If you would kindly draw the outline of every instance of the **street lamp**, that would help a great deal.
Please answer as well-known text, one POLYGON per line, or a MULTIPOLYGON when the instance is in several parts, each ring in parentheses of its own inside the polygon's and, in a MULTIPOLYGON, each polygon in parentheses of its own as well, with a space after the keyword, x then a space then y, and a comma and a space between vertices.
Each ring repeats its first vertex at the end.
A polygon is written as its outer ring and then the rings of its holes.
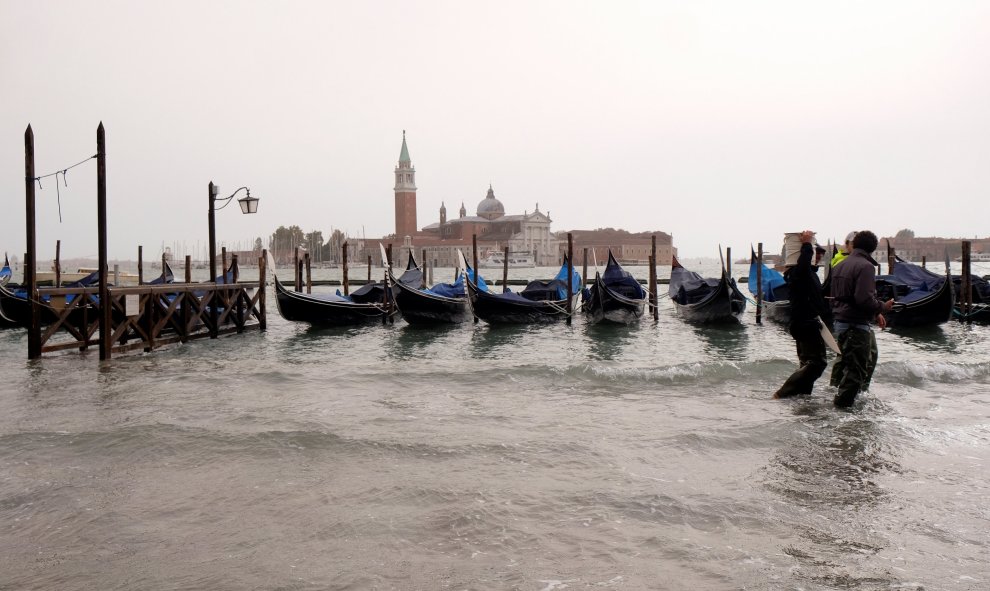
MULTIPOLYGON (((246 191, 246 196, 237 201, 243 214, 252 214, 257 212, 259 199, 250 195, 250 190, 247 186, 239 188, 227 197, 218 199, 218 186, 211 181, 209 185, 209 240, 211 281, 216 282, 217 273, 216 266, 215 211, 225 208, 236 195, 242 191, 246 191), (222 202, 222 206, 216 207, 218 202, 222 202)), ((226 277, 224 277, 224 283, 226 283, 226 277)))

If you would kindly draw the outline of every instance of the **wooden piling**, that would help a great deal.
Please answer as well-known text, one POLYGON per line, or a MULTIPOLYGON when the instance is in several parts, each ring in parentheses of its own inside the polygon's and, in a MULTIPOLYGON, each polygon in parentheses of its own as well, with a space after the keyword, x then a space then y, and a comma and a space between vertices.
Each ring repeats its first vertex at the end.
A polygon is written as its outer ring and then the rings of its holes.
POLYGON ((503 260, 503 278, 502 282, 503 292, 504 292, 508 285, 508 270, 509 250, 509 246, 504 247, 503 260))
POLYGON ((573 308, 573 240, 572 233, 568 232, 567 237, 568 242, 567 261, 567 319, 567 323, 569 326, 572 322, 573 308))
POLYGON ((27 297, 29 301, 31 314, 31 325, 28 331, 28 359, 36 359, 41 356, 40 311, 37 303, 36 246, 35 219, 35 185, 34 136, 30 123, 26 129, 24 137, 25 147, 26 250, 23 271, 27 297))
POLYGON ((421 287, 424 289, 428 287, 427 266, 427 258, 426 260, 427 251, 424 247, 422 250, 422 257, 420 263, 420 267, 422 271, 421 280, 422 278, 421 287))
MULTIPOLYGON (((972 296, 971 259, 971 241, 962 241, 962 261, 960 295, 961 296, 960 307, 962 314, 962 319, 968 322, 971 321, 970 315, 972 311, 972 305, 973 301, 972 296)), ((951 281, 951 274, 946 280, 951 281)))
POLYGON ((756 278, 757 287, 756 300, 756 324, 762 324, 763 292, 762 272, 763 266, 763 244, 761 241, 757 246, 757 255, 756 278))
POLYGON ((305 260, 306 286, 306 293, 311 295, 312 291, 311 261, 310 252, 306 252, 304 256, 305 260))
POLYGON ((239 275, 238 254, 233 254, 230 268, 232 277, 232 283, 238 283, 240 278, 239 275))
POLYGON ((111 359, 112 337, 112 321, 111 312, 112 308, 107 277, 108 264, 107 239, 106 166, 105 130, 101 121, 97 130, 97 193, 98 211, 99 293, 100 303, 99 334, 100 360, 107 360, 111 359))
POLYGON ((926 268, 926 257, 924 254, 922 257, 921 264, 922 268, 926 268))
POLYGON ((349 293, 348 264, 348 244, 346 241, 342 247, 342 281, 343 293, 346 297, 349 293))
POLYGON ((226 275, 228 267, 227 260, 227 250, 225 246, 221 248, 221 271, 220 271, 222 278, 221 283, 225 284, 227 283, 227 279, 226 275))
POLYGON ((732 263, 731 254, 731 247, 726 247, 726 255, 725 270, 728 277, 730 278, 732 277, 731 270, 732 263))
MULTIPOLYGON (((161 272, 160 276, 161 278, 161 283, 165 283, 167 278, 168 262, 167 255, 163 251, 161 261, 161 272)), ((140 277, 139 282, 140 284, 140 277)))
POLYGON ((267 253, 267 249, 263 249, 261 257, 259 259, 259 287, 260 293, 258 294, 259 316, 259 329, 263 331, 267 328, 266 314, 267 272, 267 264, 268 258, 267 253))
POLYGON ((656 236, 652 234, 651 239, 650 272, 649 277, 650 278, 649 291, 649 300, 652 307, 652 313, 654 321, 658 321, 659 316, 658 311, 659 303, 657 283, 658 276, 657 269, 657 247, 656 236))
MULTIPOLYGON (((472 233, 472 256, 474 273, 474 277, 473 281, 476 289, 478 285, 479 270, 478 272, 478 262, 477 239, 477 235, 472 233)), ((478 323, 479 319, 475 314, 474 319, 474 323, 478 323)), ((504 291, 504 285, 503 288, 504 291)))
POLYGON ((372 279, 372 256, 369 254, 367 257, 367 268, 368 272, 367 275, 367 279, 368 283, 371 283, 372 279))
POLYGON ((191 255, 185 255, 185 268, 184 279, 185 283, 192 283, 191 271, 192 273, 191 260, 191 255))
POLYGON ((895 249, 890 245, 889 240, 886 241, 887 247, 887 254, 888 274, 891 275, 894 273, 896 255, 895 257, 895 249))
POLYGON ((57 287, 61 287, 61 272, 60 255, 60 251, 61 241, 57 239, 56 244, 56 254, 54 263, 54 267, 55 277, 54 276, 53 286, 57 287))
MULTIPOLYGON (((138 285, 144 285, 143 276, 143 246, 139 245, 138 248, 138 258, 137 262, 138 278, 138 285)), ((163 271, 164 274, 164 268, 163 271)))
POLYGON ((588 281, 588 248, 584 246, 583 251, 583 265, 582 269, 583 271, 582 276, 584 284, 587 285, 588 281))
POLYGON ((302 292, 302 284, 300 262, 300 247, 296 246, 294 249, 293 263, 294 279, 294 291, 298 292, 302 292))

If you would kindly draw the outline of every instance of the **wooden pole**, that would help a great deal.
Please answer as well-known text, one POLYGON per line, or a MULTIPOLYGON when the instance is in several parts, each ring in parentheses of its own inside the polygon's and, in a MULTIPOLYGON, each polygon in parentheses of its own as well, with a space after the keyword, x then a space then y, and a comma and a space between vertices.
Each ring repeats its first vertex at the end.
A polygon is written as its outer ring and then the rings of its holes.
MULTIPOLYGON (((138 276, 138 285, 143 285, 143 246, 139 245, 138 250, 138 258, 137 262, 138 276)), ((163 271, 164 274, 164 268, 163 271)))
POLYGON ((503 276, 502 283, 503 291, 504 293, 508 286, 509 251, 509 247, 505 246, 503 254, 503 276))
MULTIPOLYGON (((971 241, 962 241, 962 261, 960 293, 961 297, 960 307, 962 312, 962 319, 968 322, 971 321, 970 315, 972 311, 972 290, 971 267, 971 241)), ((951 275, 946 279, 951 282, 951 275)))
POLYGON ((926 268, 926 257, 924 254, 922 257, 921 264, 922 268, 926 268))
POLYGON ((585 286, 588 282, 588 248, 584 246, 583 251, 583 261, 582 272, 583 270, 582 276, 585 286))
POLYGON ((24 134, 25 150, 26 229, 26 250, 23 271, 27 297, 30 305, 31 322, 28 331, 28 359, 36 359, 41 356, 40 327, 40 310, 37 304, 36 246, 35 219, 35 184, 34 135, 30 123, 24 134))
POLYGON ((237 283, 239 280, 239 275, 238 254, 232 254, 231 264, 230 269, 231 269, 232 281, 233 283, 237 283))
POLYGON ((305 259, 306 285, 306 293, 311 295, 312 291, 311 261, 310 252, 306 252, 304 257, 305 259))
POLYGON ((266 310, 267 274, 267 249, 263 249, 262 254, 259 260, 259 301, 259 329, 263 331, 267 329, 266 310))
POLYGON ((372 279, 372 255, 369 254, 367 257, 367 266, 368 272, 367 279, 368 283, 371 283, 372 279))
POLYGON ((208 187, 208 200, 209 204, 208 211, 209 254, 210 275, 209 281, 215 283, 217 275, 216 262, 215 214, 215 196, 218 189, 211 180, 208 187))
POLYGON ((731 247, 726 247, 726 272, 727 276, 731 279, 732 278, 731 271, 732 262, 731 255, 731 247))
POLYGON ((573 308, 573 239, 572 234, 568 232, 567 237, 568 241, 567 278, 567 324, 572 324, 573 308))
MULTIPOLYGON (((478 262, 477 239, 477 235, 472 233, 472 255, 474 274, 474 284, 477 289, 478 283, 479 272, 478 269, 478 262)), ((475 314, 474 319, 474 323, 478 323, 479 319, 475 314)))
POLYGON ((886 241, 887 247, 887 254, 888 274, 891 275, 894 273, 895 263, 895 249, 890 245, 889 240, 886 241))
POLYGON ((227 258, 227 250, 225 246, 221 248, 221 262, 222 264, 221 268, 222 282, 224 284, 228 283, 227 280, 227 273, 228 269, 227 258))
POLYGON ((108 265, 106 182, 106 163, 105 130, 101 121, 97 130, 97 172, 98 214, 99 290, 100 304, 99 339, 101 360, 107 360, 111 359, 112 337, 113 328, 111 313, 112 308, 107 277, 108 265))
POLYGON ((55 258, 54 265, 55 276, 53 284, 54 287, 61 287, 61 272, 60 255, 60 251, 61 241, 57 239, 56 244, 56 254, 55 258))
POLYGON ((343 292, 346 297, 349 293, 348 268, 348 244, 346 241, 342 247, 342 280, 343 292))
POLYGON ((652 234, 651 239, 650 274, 649 296, 652 307, 653 318, 655 322, 658 321, 658 308, 657 267, 657 249, 656 236, 652 234))
POLYGON ((293 263, 294 275, 294 291, 298 292, 302 292, 302 284, 300 262, 300 249, 297 245, 294 249, 293 263))
POLYGON ((167 258, 166 253, 163 252, 161 262, 161 275, 162 283, 164 284, 166 280, 167 276, 168 262, 167 258))
POLYGON ((763 293, 762 280, 763 258, 763 244, 761 241, 757 246, 757 256, 756 279, 757 284, 756 305, 756 324, 762 324, 763 293))
POLYGON ((191 263, 191 255, 185 255, 185 266, 184 279, 185 283, 192 283, 191 270, 192 272, 191 263))
POLYGON ((422 257, 420 263, 420 267, 423 272, 421 278, 422 279, 421 286, 425 289, 428 285, 428 279, 426 269, 427 269, 426 256, 427 252, 424 247, 422 250, 422 257))

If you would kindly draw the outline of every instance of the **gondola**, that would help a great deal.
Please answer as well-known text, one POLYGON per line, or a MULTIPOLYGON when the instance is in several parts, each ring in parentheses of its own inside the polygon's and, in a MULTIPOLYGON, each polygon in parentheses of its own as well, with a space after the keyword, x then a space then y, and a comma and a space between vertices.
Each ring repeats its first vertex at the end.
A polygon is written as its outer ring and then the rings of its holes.
MULTIPOLYGON (((458 273, 454 283, 440 283, 428 288, 410 285, 396 278, 389 268, 389 274, 395 297, 395 302, 404 320, 412 325, 458 324, 463 322, 471 317, 466 291, 464 273, 458 273)), ((468 267, 467 273, 469 281, 474 281, 474 270, 468 267)))
POLYGON ((12 271, 9 264, 9 260, 5 252, 5 261, 3 266, 0 270, 0 286, 4 286, 9 282, 12 277, 12 271))
MULTIPOLYGON (((564 263, 554 278, 547 280, 537 280, 529 282, 523 290, 517 293, 504 288, 503 293, 496 293, 490 290, 480 280, 477 285, 473 281, 467 281, 469 299, 474 315, 490 324, 523 324, 550 323, 568 317, 567 271, 568 267, 566 257, 564 263)), ((576 295, 580 293, 581 281, 580 274, 572 267, 571 283, 572 287, 570 298, 572 311, 576 295)))
POLYGON ((885 316, 889 328, 904 328, 936 325, 948 321, 952 316, 955 297, 950 275, 938 275, 924 268, 895 257, 893 273, 889 275, 881 275, 876 278, 877 298, 883 301, 894 298, 894 306, 885 316))
MULTIPOLYGON (((31 312, 26 287, 20 286, 13 290, 11 285, 0 285, 0 327, 29 327, 31 322, 30 316, 31 312)), ((81 330, 95 317, 95 311, 90 310, 99 304, 99 296, 90 293, 86 304, 78 304, 64 322, 81 330)), ((51 305, 51 296, 43 294, 39 303, 40 312, 39 319, 42 326, 50 325, 58 319, 61 314, 60 310, 51 305)), ((64 288, 92 287, 99 283, 99 272, 96 271, 77 281, 61 285, 64 288)), ((174 282, 173 272, 167 262, 164 272, 146 284, 165 284, 174 282)), ((70 294, 65 296, 65 305, 71 304, 76 296, 70 294)))
POLYGON ((705 278, 698 274, 684 268, 674 255, 669 283, 669 294, 676 311, 687 321, 697 323, 740 323, 746 304, 746 299, 736 286, 735 280, 729 277, 723 265, 721 276, 717 278, 705 278))
POLYGON ((635 278, 621 267, 610 250, 606 267, 602 273, 596 273, 595 281, 590 287, 582 291, 582 311, 589 323, 602 323, 631 324, 637 322, 643 316, 648 299, 648 293, 635 278))
MULTIPOLYGON (((338 293, 307 294, 294 291, 287 288, 279 281, 277 275, 274 277, 277 307, 283 318, 290 321, 305 322, 315 326, 350 326, 392 319, 398 314, 398 309, 395 305, 392 287, 388 286, 383 282, 369 283, 348 295, 338 293)), ((422 281, 422 272, 415 264, 414 260, 411 256, 406 270, 396 282, 409 286, 419 286, 422 281)))
POLYGON ((990 323, 990 283, 986 278, 975 275, 970 275, 972 299, 972 307, 968 313, 963 309, 962 275, 953 275, 952 278, 956 301, 953 311, 954 318, 967 322, 990 323))
POLYGON ((769 320, 784 324, 789 324, 791 315, 791 308, 789 288, 782 273, 757 261, 756 253, 751 250, 751 261, 748 278, 748 289, 755 298, 760 284, 762 281, 762 315, 769 320), (757 279, 758 269, 762 265, 761 282, 757 279))

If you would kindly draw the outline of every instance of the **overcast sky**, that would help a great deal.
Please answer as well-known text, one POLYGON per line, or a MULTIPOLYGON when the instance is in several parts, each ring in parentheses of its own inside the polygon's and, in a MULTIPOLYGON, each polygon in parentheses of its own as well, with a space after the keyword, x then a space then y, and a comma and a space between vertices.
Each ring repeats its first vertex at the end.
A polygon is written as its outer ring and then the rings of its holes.
MULTIPOLYGON (((52 173, 96 153, 96 128, 102 120, 107 133, 110 257, 135 258, 139 244, 150 259, 166 245, 207 248, 207 184, 213 179, 225 195, 246 184, 261 201, 258 216, 242 216, 234 206, 217 213, 218 239, 232 245, 269 234, 279 225, 380 236, 394 230, 393 175, 404 129, 417 175, 419 226, 435 222, 442 201, 453 216, 463 201, 472 214, 491 183, 509 213, 549 210, 555 231, 610 227, 671 232, 682 256, 716 256, 719 243, 741 253, 758 241, 779 249, 783 232, 812 228, 823 239, 866 227, 886 236, 906 227, 921 235, 990 236, 990 1, 688 2, 407 2, 117 2, 0 0, 0 175, 2 250, 24 253, 24 131, 30 122, 35 133, 37 174, 52 173)), ((97 256, 95 160, 69 171, 60 192, 61 224, 54 178, 45 179, 38 194, 38 256, 50 259, 60 238, 64 257, 97 256)))

